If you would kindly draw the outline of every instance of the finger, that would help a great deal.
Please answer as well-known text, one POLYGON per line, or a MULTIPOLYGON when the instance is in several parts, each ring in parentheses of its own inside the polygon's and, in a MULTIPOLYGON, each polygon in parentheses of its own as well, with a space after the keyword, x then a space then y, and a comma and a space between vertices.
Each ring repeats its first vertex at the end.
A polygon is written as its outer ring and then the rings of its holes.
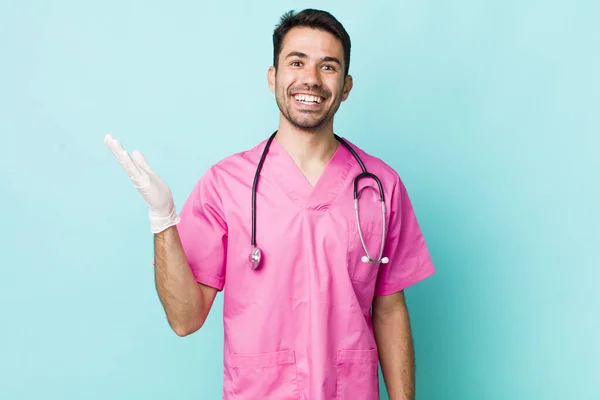
POLYGON ((156 174, 151 167, 148 162, 144 155, 139 151, 135 149, 132 153, 132 158, 135 164, 149 174, 153 175, 157 175, 156 174))
POLYGON ((142 178, 142 173, 135 164, 130 157, 126 150, 124 149, 119 141, 110 135, 105 135, 105 143, 109 149, 113 154, 119 163, 125 170, 131 179, 138 181, 142 178))
POLYGON ((125 150, 117 139, 107 134, 104 141, 109 150, 111 151, 116 158, 118 158, 122 157, 123 153, 127 153, 126 152, 125 150))
POLYGON ((104 138, 104 142, 108 149, 117 157, 120 152, 124 150, 118 141, 118 140, 109 134, 106 134, 104 138))

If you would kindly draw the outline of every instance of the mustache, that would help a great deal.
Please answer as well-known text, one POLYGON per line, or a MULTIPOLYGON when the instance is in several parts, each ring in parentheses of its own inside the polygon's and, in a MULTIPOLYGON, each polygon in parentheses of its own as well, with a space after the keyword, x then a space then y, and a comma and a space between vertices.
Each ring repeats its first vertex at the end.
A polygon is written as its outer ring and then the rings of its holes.
POLYGON ((289 89, 289 94, 291 95, 293 93, 297 92, 301 92, 318 96, 325 98, 329 97, 331 93, 318 86, 315 86, 311 87, 307 85, 303 85, 301 86, 294 87, 289 89))

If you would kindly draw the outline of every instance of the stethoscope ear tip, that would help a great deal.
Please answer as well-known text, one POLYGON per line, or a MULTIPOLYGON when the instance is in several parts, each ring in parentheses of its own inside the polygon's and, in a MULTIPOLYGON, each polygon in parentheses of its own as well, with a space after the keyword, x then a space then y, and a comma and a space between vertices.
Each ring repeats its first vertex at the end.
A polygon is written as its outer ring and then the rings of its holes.
POLYGON ((378 263, 386 264, 389 262, 389 258, 388 257, 384 257, 378 262, 376 260, 372 260, 367 256, 365 255, 361 257, 361 261, 364 263, 378 263))

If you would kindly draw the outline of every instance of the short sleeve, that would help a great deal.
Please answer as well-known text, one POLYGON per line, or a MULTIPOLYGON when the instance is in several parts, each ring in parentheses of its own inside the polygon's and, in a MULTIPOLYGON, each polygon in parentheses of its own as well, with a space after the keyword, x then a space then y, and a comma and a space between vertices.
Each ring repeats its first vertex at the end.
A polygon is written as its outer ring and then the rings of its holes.
POLYGON ((225 269, 228 232, 220 189, 218 185, 217 177, 213 167, 199 180, 181 209, 180 216, 180 221, 177 227, 187 261, 196 280, 201 283, 215 288, 220 291, 224 289, 225 277, 225 269))
POLYGON ((381 264, 376 284, 375 295, 379 296, 388 295, 404 289, 434 274, 435 270, 429 252, 406 189, 402 181, 398 178, 397 183, 390 197, 390 216, 384 254, 390 261, 386 264, 381 264))

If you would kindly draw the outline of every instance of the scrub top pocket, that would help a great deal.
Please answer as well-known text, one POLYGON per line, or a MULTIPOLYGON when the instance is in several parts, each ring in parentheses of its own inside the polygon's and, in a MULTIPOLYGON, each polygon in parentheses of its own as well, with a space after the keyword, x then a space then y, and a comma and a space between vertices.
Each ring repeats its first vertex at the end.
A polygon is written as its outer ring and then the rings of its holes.
POLYGON ((371 349, 367 350, 339 350, 336 365, 337 381, 336 400, 379 400, 378 361, 378 353, 377 349, 371 349))
POLYGON ((300 399, 298 387, 295 355, 293 350, 285 350, 276 352, 253 355, 246 355, 234 354, 230 355, 233 379, 233 389, 236 400, 254 400, 258 399, 271 400, 296 400, 300 399))
MULTIPOLYGON (((361 258, 366 255, 358 231, 358 227, 356 221, 352 219, 348 231, 347 263, 350 279, 358 282, 369 283, 376 279, 379 267, 380 265, 362 262, 361 258)), ((382 223, 380 214, 379 220, 365 220, 361 221, 362 234, 367 248, 371 257, 375 258, 379 257, 380 248, 382 240, 382 223)))

